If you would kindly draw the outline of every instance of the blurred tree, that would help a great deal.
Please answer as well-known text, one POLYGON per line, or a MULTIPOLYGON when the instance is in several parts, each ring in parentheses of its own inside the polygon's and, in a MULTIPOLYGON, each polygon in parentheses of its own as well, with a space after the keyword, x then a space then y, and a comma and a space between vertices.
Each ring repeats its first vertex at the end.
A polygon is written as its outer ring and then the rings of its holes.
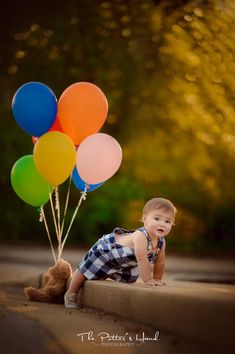
MULTIPOLYGON (((174 237, 169 239, 169 246, 194 250, 219 248, 234 249, 234 218, 230 217, 235 211, 234 179, 235 175, 234 152, 235 141, 234 132, 235 50, 233 44, 233 33, 235 14, 235 6, 232 1, 209 0, 169 1, 134 0, 130 1, 116 0, 112 1, 74 0, 67 2, 43 2, 35 4, 24 0, 19 3, 8 3, 1 20, 0 55, 2 91, 0 110, 2 119, 0 120, 1 138, 4 148, 1 152, 1 165, 2 169, 1 186, 4 203, 1 207, 2 222, 1 238, 28 239, 32 233, 39 234, 43 232, 35 220, 35 213, 27 206, 21 207, 22 203, 14 194, 9 184, 9 174, 12 165, 19 157, 32 151, 31 138, 19 129, 12 116, 10 109, 12 96, 18 87, 28 81, 41 81, 50 86, 58 97, 69 84, 78 81, 91 81, 100 86, 107 96, 109 103, 109 115, 102 130, 114 136, 122 144, 124 155, 123 163, 119 173, 98 190, 90 193, 87 201, 83 204, 74 227, 71 232, 70 242, 74 241, 79 230, 82 239, 91 241, 97 238, 97 234, 108 231, 117 224, 132 228, 139 225, 139 218, 144 201, 148 198, 157 195, 169 198, 175 203, 179 210, 174 237)), ((77 191, 73 190, 71 204, 75 204, 78 197, 77 191)), ((66 186, 62 186, 62 193, 66 186)), ((71 217, 72 207, 69 211, 71 217)))

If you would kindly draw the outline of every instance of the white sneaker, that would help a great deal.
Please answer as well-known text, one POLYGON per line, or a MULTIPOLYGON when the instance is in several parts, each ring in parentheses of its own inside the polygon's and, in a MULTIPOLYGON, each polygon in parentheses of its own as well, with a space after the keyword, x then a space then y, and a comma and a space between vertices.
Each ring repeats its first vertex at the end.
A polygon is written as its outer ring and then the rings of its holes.
POLYGON ((77 299, 77 295, 78 294, 74 293, 67 292, 66 294, 65 292, 64 299, 64 304, 66 308, 74 308, 74 309, 78 308, 77 299))

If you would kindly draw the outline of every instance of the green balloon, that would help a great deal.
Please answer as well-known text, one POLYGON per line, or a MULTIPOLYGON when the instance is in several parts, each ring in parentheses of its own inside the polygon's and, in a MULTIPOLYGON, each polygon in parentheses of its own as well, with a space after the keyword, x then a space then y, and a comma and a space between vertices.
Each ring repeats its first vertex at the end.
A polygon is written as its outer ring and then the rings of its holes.
POLYGON ((11 171, 11 183, 14 190, 17 195, 25 202, 31 205, 36 207, 40 207, 44 205, 48 201, 50 197, 50 193, 53 191, 53 187, 42 177, 36 168, 34 162, 33 155, 25 155, 16 161, 11 171))

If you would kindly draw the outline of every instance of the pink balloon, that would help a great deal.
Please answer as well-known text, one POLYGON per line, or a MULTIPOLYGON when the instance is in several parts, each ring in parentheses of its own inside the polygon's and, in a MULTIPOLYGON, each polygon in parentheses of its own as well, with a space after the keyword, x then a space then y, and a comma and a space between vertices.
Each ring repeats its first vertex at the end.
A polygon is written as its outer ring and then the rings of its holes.
POLYGON ((76 166, 79 174, 81 178, 88 184, 93 184, 100 183, 107 180, 114 175, 119 168, 122 160, 122 151, 121 147, 117 141, 111 136, 107 134, 101 133, 96 133, 89 136, 82 141, 77 150, 76 157, 76 166))

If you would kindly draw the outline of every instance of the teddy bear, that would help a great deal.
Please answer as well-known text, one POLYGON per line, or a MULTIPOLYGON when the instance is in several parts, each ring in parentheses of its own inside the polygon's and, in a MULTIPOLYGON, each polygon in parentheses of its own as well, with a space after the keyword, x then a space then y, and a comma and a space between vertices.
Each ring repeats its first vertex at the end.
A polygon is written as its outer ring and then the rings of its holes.
POLYGON ((42 275, 41 284, 41 288, 27 287, 24 290, 26 297, 31 301, 47 302, 56 303, 63 303, 63 297, 66 291, 67 283, 70 278, 72 274, 72 270, 71 266, 68 262, 61 258, 56 262, 54 266, 50 267, 47 272, 42 275))

